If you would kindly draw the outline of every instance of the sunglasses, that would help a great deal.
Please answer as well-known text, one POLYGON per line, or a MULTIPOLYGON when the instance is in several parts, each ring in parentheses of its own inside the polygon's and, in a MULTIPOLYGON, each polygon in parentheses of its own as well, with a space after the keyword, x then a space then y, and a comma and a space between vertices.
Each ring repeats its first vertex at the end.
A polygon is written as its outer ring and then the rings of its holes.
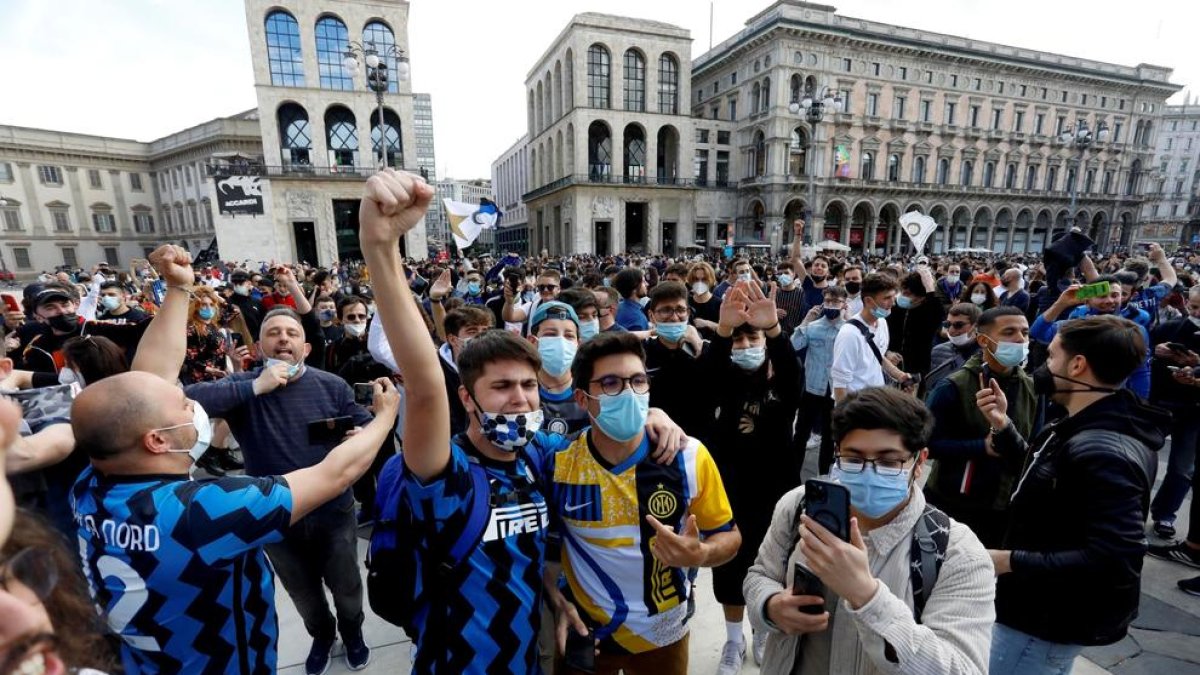
POLYGON ((558 289, 558 285, 543 284, 535 286, 539 292, 552 292, 558 289))

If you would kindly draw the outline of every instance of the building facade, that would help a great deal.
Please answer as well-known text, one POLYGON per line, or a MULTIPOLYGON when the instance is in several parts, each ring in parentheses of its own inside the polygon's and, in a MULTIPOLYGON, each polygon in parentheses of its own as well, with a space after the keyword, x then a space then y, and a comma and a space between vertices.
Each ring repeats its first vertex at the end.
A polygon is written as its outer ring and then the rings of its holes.
POLYGON ((522 197, 528 190, 528 136, 524 135, 505 151, 491 166, 491 176, 493 192, 492 199, 504 214, 496 235, 497 245, 502 252, 512 252, 524 255, 529 253, 529 241, 527 209, 522 197))
MULTIPOLYGON (((437 180, 434 132, 431 95, 418 93, 413 95, 415 133, 417 154, 416 165, 422 176, 431 184, 435 184, 437 180)), ((441 209, 430 209, 425 218, 426 231, 431 244, 444 244, 448 236, 448 224, 441 209)))
POLYGON ((1161 121, 1147 195, 1149 199, 1143 210, 1139 241, 1156 241, 1166 246, 1176 244, 1200 247, 1200 104, 1165 106, 1161 121))

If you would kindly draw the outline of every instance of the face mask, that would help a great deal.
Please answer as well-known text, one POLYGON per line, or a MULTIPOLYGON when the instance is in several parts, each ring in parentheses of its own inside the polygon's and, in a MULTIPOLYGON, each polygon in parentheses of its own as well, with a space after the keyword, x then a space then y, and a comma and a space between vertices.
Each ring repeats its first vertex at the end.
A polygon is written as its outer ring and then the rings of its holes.
POLYGON ((366 331, 367 325, 355 323, 356 324, 344 324, 343 327, 344 331, 349 335, 353 337, 361 337, 366 331))
POLYGON ((656 334, 664 340, 671 343, 677 343, 681 341, 685 335, 688 323, 684 322, 663 322, 655 324, 656 334))
POLYGON ((896 476, 885 476, 879 474, 871 468, 865 468, 861 473, 847 473, 840 470, 835 464, 830 471, 830 478, 849 489, 851 505, 860 512, 870 518, 878 518, 890 512, 902 503, 908 496, 910 491, 909 484, 910 470, 906 469, 896 476))
POLYGON ((557 378, 562 376, 569 371, 577 352, 577 344, 563 337, 555 336, 538 338, 538 351, 542 361, 542 368, 550 375, 557 378))
POLYGON ((792 276, 787 274, 783 274, 778 276, 778 283, 782 286, 790 286, 794 280, 792 276))
POLYGON ((265 368, 271 368, 280 364, 288 365, 287 375, 289 380, 297 376, 304 364, 300 363, 292 364, 284 360, 272 358, 267 358, 265 362, 265 368))
POLYGON ((692 285, 692 290, 694 295, 703 295, 709 292, 709 287, 707 283, 703 282, 697 282, 692 285))
POLYGON ((972 303, 979 306, 983 305, 987 298, 986 294, 979 293, 975 293, 971 295, 970 299, 972 303))
POLYGON ((197 434, 197 440, 191 448, 185 449, 168 449, 167 451, 173 453, 188 453, 195 464, 208 448, 212 438, 212 427, 207 413, 199 402, 193 401, 194 412, 192 422, 157 429, 153 431, 165 431, 191 425, 195 427, 197 434))
POLYGON ((731 362, 738 367, 746 371, 754 371, 761 367, 766 357, 765 347, 752 347, 743 349, 733 349, 731 352, 731 362))
POLYGON ((962 347, 968 345, 974 340, 974 335, 970 332, 955 336, 949 336, 949 342, 956 347, 962 347))
POLYGON ((61 384, 66 385, 78 383, 80 387, 86 386, 83 377, 74 370, 69 368, 64 367, 59 371, 58 378, 58 382, 61 384))
POLYGON ((810 275, 810 276, 814 283, 821 283, 825 281, 826 277, 825 275, 810 275))
POLYGON ((741 274, 738 274, 738 280, 741 281, 748 282, 752 280, 752 275, 749 273, 745 273, 741 274))
POLYGON ((250 286, 234 286, 233 289, 236 294, 243 296, 249 296, 251 290, 250 286))
POLYGON ((477 282, 469 282, 467 287, 469 295, 479 295, 481 291, 481 285, 477 282))
POLYGON ((606 277, 602 279, 602 285, 605 287, 610 287, 611 285, 611 280, 606 277))
POLYGON ((209 321, 213 319, 215 315, 215 308, 209 307, 202 307, 196 312, 199 318, 204 321, 209 321))
POLYGON ((637 394, 631 389, 626 389, 616 395, 603 394, 597 398, 600 403, 600 414, 592 417, 596 425, 610 438, 619 442, 629 441, 637 436, 644 428, 649 408, 649 393, 637 394))
POLYGON ((896 298, 896 302, 897 306, 903 309, 908 309, 912 307, 912 302, 910 298, 904 295, 898 295, 896 298))
POLYGON ((329 309, 319 311, 318 316, 320 321, 325 322, 331 322, 334 318, 336 314, 335 310, 329 309))
POLYGON ((845 288, 848 294, 853 296, 858 294, 861 290, 861 282, 855 282, 851 281, 845 283, 845 288))
POLYGON ((886 319, 890 314, 890 310, 877 306, 870 309, 871 315, 877 319, 886 319))
POLYGON ((541 428, 543 417, 542 411, 538 409, 531 412, 513 413, 481 413, 479 420, 485 437, 493 446, 507 452, 516 452, 530 441, 541 428))
POLYGON ((103 296, 101 299, 101 303, 107 310, 111 311, 116 309, 121 306, 122 303, 120 298, 116 296, 103 296))
POLYGON ((79 329, 78 315, 74 312, 67 314, 61 314, 46 320, 52 328, 61 332, 72 332, 79 329))
POLYGON ((1057 393, 1085 393, 1089 392, 1116 393, 1117 389, 1102 387, 1096 387, 1069 377, 1052 373, 1047 364, 1044 364, 1031 373, 1035 394, 1050 397, 1057 393), (1057 389, 1056 378, 1065 380, 1069 382, 1081 385, 1083 389, 1057 389))
POLYGON ((998 342, 993 341, 987 338, 989 342, 993 342, 996 346, 995 350, 990 350, 994 359, 1002 365, 1008 368, 1017 367, 1024 363, 1028 356, 1029 347, 1028 343, 998 342))
POLYGON ((580 335, 581 342, 589 340, 594 337, 599 333, 599 323, 598 319, 592 319, 594 320, 581 321, 579 325, 580 335))
POLYGON ((842 313, 842 309, 832 308, 822 308, 822 316, 829 321, 834 321, 841 317, 842 313))

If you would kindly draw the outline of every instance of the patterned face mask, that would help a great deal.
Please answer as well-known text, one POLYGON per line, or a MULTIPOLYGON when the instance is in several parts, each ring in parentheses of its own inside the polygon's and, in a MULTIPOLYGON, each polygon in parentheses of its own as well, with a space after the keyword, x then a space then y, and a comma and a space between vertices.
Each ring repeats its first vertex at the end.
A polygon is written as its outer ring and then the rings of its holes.
MULTIPOLYGON (((507 452, 515 452, 530 442, 541 428, 543 421, 543 412, 538 409, 530 412, 510 413, 497 413, 479 412, 479 420, 483 434, 493 446, 507 452)), ((482 409, 476 401, 476 409, 482 409)))

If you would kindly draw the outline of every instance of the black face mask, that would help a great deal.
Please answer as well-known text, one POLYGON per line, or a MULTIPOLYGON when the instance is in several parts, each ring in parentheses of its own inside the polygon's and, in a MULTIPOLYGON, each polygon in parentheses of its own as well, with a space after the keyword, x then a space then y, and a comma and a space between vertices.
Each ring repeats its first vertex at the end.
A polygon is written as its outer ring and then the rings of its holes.
POLYGON ((47 319, 47 323, 54 329, 60 332, 73 332, 79 329, 78 315, 73 312, 68 314, 62 314, 47 319))
POLYGON ((834 321, 842 315, 842 310, 835 308, 823 308, 822 311, 824 318, 830 321, 834 321))
POLYGON ((823 283, 826 279, 826 275, 810 275, 814 283, 823 283))
POLYGON ((1031 375, 1035 394, 1049 397, 1056 393, 1085 393, 1089 392, 1116 393, 1117 389, 1105 387, 1096 387, 1081 381, 1051 372, 1046 364, 1044 364, 1033 371, 1031 375), (1065 380, 1075 384, 1081 385, 1081 389, 1057 389, 1056 378, 1065 380))
POLYGON ((857 295, 861 290, 861 282, 847 282, 843 285, 848 294, 853 295, 857 295))

